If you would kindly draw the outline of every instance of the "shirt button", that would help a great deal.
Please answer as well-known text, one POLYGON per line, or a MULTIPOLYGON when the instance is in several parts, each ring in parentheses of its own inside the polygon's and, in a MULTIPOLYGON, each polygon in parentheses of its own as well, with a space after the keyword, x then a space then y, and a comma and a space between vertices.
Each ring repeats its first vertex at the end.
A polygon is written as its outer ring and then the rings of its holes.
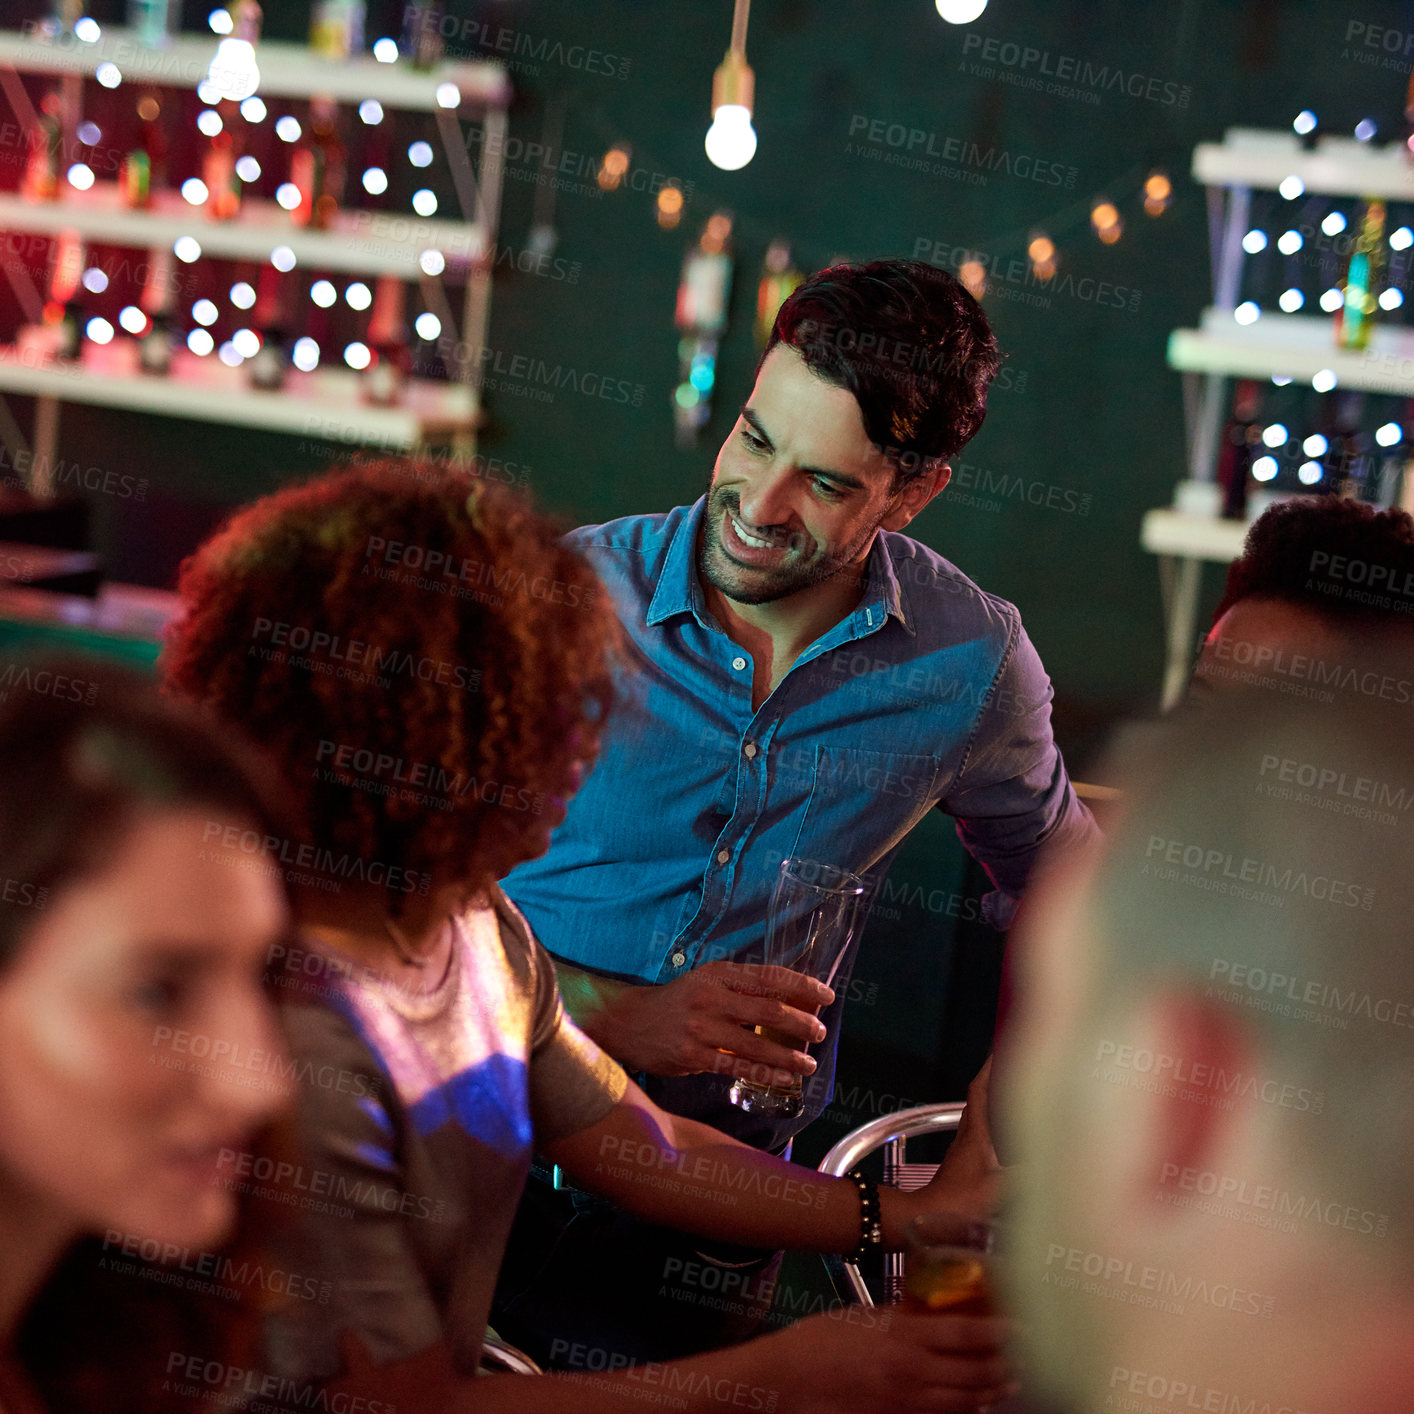
POLYGON ((752 743, 748 743, 744 748, 744 754, 749 759, 753 759, 757 754, 757 749, 756 745, 752 743))
POLYGON ((672 954, 671 959, 672 965, 676 967, 682 967, 686 961, 686 957, 683 952, 679 951, 672 954))
POLYGON ((726 849, 722 849, 716 854, 716 859, 719 864, 725 865, 730 860, 730 852, 726 849))
POLYGON ((747 661, 744 657, 738 656, 732 660, 732 665, 733 669, 740 671, 745 669, 747 665, 747 661))

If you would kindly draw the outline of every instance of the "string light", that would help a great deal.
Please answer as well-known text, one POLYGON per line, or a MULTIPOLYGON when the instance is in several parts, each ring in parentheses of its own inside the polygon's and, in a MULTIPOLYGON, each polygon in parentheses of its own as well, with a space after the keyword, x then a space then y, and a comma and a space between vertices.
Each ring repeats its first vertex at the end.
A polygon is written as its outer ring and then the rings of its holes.
POLYGON ((974 299, 981 300, 985 294, 986 286, 985 267, 981 261, 970 259, 962 263, 958 270, 958 278, 974 299))
POLYGON ((1101 241, 1107 244, 1113 244, 1120 238, 1123 229, 1122 220, 1116 207, 1107 200, 1100 200, 1093 206, 1090 214, 1092 225, 1101 241))
POLYGON ((612 191, 618 188, 629 167, 630 150, 622 145, 616 145, 605 154, 597 174, 597 184, 602 190, 612 191))
POLYGON ((721 170, 736 171, 748 164, 756 152, 757 138, 752 122, 754 94, 754 74, 746 60, 745 49, 750 0, 736 0, 730 45, 723 61, 714 72, 711 101, 712 123, 707 132, 704 145, 708 159, 721 170))
POLYGON ((1146 179, 1144 187, 1144 208, 1147 215, 1157 217, 1167 209, 1172 197, 1172 183, 1166 173, 1156 170, 1146 179))
POLYGON ((666 184, 659 191, 656 202, 657 222, 662 229, 673 229, 679 224, 684 204, 683 190, 673 184, 666 184))

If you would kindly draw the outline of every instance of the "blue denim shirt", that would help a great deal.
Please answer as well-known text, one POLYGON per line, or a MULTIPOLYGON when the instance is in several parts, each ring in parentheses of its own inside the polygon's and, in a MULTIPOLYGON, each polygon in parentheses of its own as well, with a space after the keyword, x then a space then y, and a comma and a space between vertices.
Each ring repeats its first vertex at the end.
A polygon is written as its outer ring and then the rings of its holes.
MULTIPOLYGON (((1053 836, 1082 840, 1094 822, 1073 793, 1050 727, 1051 684, 1013 606, 983 591, 950 563, 906 535, 880 530, 870 553, 866 590, 857 608, 808 647, 758 709, 752 709, 752 656, 731 640, 708 610, 695 566, 705 497, 692 506, 579 529, 566 538, 591 562, 616 604, 629 646, 599 757, 542 857, 520 865, 501 882, 552 955, 586 970, 636 983, 664 983, 711 959, 754 960, 781 860, 803 856, 868 875, 877 889, 905 835, 934 807, 955 817, 959 837, 996 886, 982 908, 995 927, 1008 927, 1040 844, 1053 836)), ((770 1126, 728 1105, 726 1076, 638 1077, 658 1103, 768 1148, 778 1146, 829 1103, 850 955, 834 982, 837 1000, 821 1014, 831 1034, 817 1048, 804 1117, 770 1126)))

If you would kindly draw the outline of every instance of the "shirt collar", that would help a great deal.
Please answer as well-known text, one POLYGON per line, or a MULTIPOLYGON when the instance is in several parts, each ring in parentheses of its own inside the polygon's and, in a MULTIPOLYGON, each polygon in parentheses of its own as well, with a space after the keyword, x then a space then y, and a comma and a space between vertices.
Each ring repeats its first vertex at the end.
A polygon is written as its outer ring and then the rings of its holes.
MULTIPOLYGON (((647 610, 647 624, 655 626, 680 613, 692 613, 701 621, 705 621, 706 605, 696 570, 696 543, 705 512, 706 495, 696 501, 679 525, 668 548, 656 588, 647 610)), ((865 596, 856 610, 856 615, 877 606, 885 614, 893 614, 910 635, 917 635, 903 599, 902 589, 889 552, 885 531, 876 534, 868 562, 868 584, 865 596)))

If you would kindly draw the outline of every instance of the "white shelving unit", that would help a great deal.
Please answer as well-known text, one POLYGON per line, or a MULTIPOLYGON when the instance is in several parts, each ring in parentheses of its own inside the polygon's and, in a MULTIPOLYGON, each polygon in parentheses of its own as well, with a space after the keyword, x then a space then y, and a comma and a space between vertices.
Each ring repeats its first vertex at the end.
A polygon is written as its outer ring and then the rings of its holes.
MULTIPOLYGON (((1245 253, 1241 242, 1248 229, 1252 190, 1275 190, 1291 175, 1299 178, 1307 192, 1339 197, 1381 197, 1391 201, 1414 201, 1414 167, 1401 143, 1378 147, 1351 139, 1325 138, 1307 150, 1292 132, 1231 128, 1220 143, 1200 143, 1193 152, 1193 176, 1208 188, 1213 250, 1213 303, 1201 316, 1199 328, 1174 330, 1168 342, 1168 365, 1203 381, 1190 427, 1188 465, 1191 482, 1215 482, 1228 378, 1287 377, 1309 383, 1317 373, 1329 370, 1339 387, 1414 397, 1414 332, 1377 326, 1365 352, 1346 351, 1335 344, 1332 318, 1263 312, 1255 322, 1240 326, 1234 317, 1245 253)), ((1204 518, 1158 509, 1147 514, 1140 537, 1143 548, 1160 556, 1165 585, 1166 658, 1161 701, 1165 711, 1181 698, 1189 675, 1203 562, 1229 562, 1239 554, 1246 526, 1213 520, 1210 528, 1195 524, 1204 518)))
MULTIPOLYGON (((66 188, 61 200, 30 204, 14 193, 0 194, 0 230, 52 234, 71 228, 89 240, 143 249, 170 248, 181 236, 193 236, 207 257, 265 261, 278 246, 288 247, 302 269, 415 279, 436 306, 445 331, 456 336, 455 380, 411 380, 399 405, 379 408, 360 402, 357 375, 335 368, 304 375, 293 371, 278 394, 252 388, 241 371, 178 350, 168 376, 139 372, 130 345, 120 339, 106 350, 88 349, 78 365, 34 357, 32 349, 0 348, 0 390, 35 395, 38 401, 31 489, 42 497, 55 462, 58 404, 79 402, 400 449, 411 449, 433 437, 448 439, 464 456, 473 453, 479 416, 478 375, 489 322, 490 278, 498 224, 510 80, 502 65, 489 61, 446 63, 425 72, 363 56, 332 62, 301 45, 262 41, 257 49, 262 98, 308 98, 319 93, 349 105, 376 98, 385 109, 431 113, 437 118, 458 198, 469 219, 460 222, 385 211, 343 209, 330 230, 300 228, 273 202, 248 200, 233 222, 213 222, 174 192, 157 192, 149 209, 123 206, 115 184, 101 182, 85 193, 66 188), (466 279, 460 330, 456 329, 440 278, 427 275, 421 257, 431 250, 442 255, 445 272, 466 279), (481 111, 487 129, 479 172, 473 172, 455 117, 467 111, 481 111)), ((183 35, 162 48, 142 47, 128 30, 107 30, 95 43, 0 30, 0 78, 13 104, 17 83, 3 70, 59 75, 71 91, 106 62, 117 66, 123 81, 193 89, 204 80, 219 40, 183 35)))

